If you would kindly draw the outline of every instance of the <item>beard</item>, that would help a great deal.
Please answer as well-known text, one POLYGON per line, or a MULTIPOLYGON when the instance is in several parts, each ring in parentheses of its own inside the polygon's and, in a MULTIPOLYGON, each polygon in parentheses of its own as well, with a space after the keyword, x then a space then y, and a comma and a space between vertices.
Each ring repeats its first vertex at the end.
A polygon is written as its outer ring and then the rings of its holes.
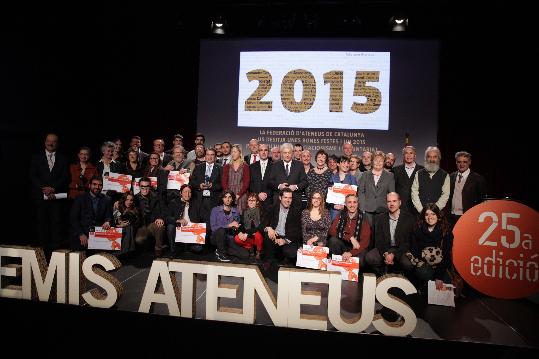
POLYGON ((439 168, 439 164, 437 163, 425 163, 425 168, 428 172, 432 173, 437 172, 439 168))

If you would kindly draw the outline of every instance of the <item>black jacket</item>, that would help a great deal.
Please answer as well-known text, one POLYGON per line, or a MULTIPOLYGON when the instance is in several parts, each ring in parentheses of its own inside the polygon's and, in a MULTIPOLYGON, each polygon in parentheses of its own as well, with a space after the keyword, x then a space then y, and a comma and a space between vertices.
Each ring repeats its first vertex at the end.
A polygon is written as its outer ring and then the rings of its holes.
POLYGON ((398 261, 402 255, 408 251, 410 240, 414 227, 415 217, 409 213, 401 210, 395 231, 395 247, 391 247, 391 238, 389 222, 389 213, 383 213, 378 215, 376 219, 375 242, 375 246, 381 255, 386 252, 393 253, 398 261))
MULTIPOLYGON (((285 237, 291 241, 294 241, 301 245, 302 243, 301 212, 300 209, 292 204, 289 209, 285 225, 285 237)), ((263 221, 263 228, 270 227, 276 229, 279 221, 280 201, 272 206, 270 210, 266 212, 263 221)))
POLYGON ((92 202, 92 195, 88 192, 85 193, 77 197, 74 201, 71 211, 71 223, 72 233, 77 236, 83 234, 88 235, 90 227, 98 226, 102 226, 105 222, 109 222, 110 226, 114 225, 113 219, 112 202, 108 196, 100 194, 97 209, 94 213, 92 202))
MULTIPOLYGON (((170 202, 167 209, 166 220, 166 224, 176 225, 176 220, 183 218, 185 206, 185 203, 179 199, 177 199, 170 202)), ((197 205, 195 200, 191 200, 189 204, 188 212, 189 218, 192 223, 199 223, 200 221, 197 205)))
MULTIPOLYGON (((476 205, 482 202, 483 198, 487 194, 486 181, 484 177, 476 172, 470 171, 462 190, 462 196, 463 212, 465 212, 476 205)), ((455 188, 455 184, 457 177, 457 172, 453 172, 450 176, 450 194, 447 207, 448 208, 452 209, 452 202, 455 188)))
POLYGON ((42 187, 51 187, 55 189, 55 193, 67 193, 70 180, 67 158, 56 151, 54 165, 51 172, 49 169, 48 162, 44 148, 43 150, 33 156, 31 160, 30 168, 31 194, 33 199, 43 199, 42 187))
POLYGON ((135 202, 138 209, 141 215, 141 225, 148 225, 154 222, 158 219, 165 219, 163 212, 162 200, 160 196, 156 193, 152 191, 147 198, 148 204, 147 209, 143 208, 141 201, 144 200, 140 192, 135 197, 135 202))

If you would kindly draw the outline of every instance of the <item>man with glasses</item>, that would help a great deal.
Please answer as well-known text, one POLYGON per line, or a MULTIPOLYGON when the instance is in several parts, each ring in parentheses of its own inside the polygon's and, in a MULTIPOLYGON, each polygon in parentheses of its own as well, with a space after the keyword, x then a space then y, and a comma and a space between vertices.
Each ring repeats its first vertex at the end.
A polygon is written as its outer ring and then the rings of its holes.
POLYGON ((155 238, 155 256, 158 257, 162 255, 163 251, 163 236, 165 228, 164 225, 164 217, 162 207, 162 198, 151 190, 151 180, 144 176, 140 181, 140 192, 135 197, 136 204, 142 216, 141 225, 137 232, 135 240, 137 245, 141 245, 147 242, 151 235, 155 238))

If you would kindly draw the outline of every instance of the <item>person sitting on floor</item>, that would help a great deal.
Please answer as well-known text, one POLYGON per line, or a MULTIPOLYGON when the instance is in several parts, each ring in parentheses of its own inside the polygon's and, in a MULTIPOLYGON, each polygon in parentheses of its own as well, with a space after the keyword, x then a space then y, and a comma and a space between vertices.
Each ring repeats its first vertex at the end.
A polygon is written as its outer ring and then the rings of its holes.
POLYGON ((121 255, 135 250, 135 234, 140 224, 140 213, 135 205, 135 197, 132 192, 127 192, 122 195, 120 200, 114 203, 113 210, 114 223, 117 228, 122 228, 122 238, 120 251, 115 251, 114 254, 121 255))
POLYGON ((256 193, 249 193, 247 200, 247 207, 243 212, 241 216, 240 225, 238 229, 238 233, 234 238, 235 243, 241 247, 249 250, 250 257, 254 257, 258 261, 261 255, 263 243, 263 237, 261 233, 262 229, 261 225, 262 221, 262 214, 260 208, 260 203, 256 193))

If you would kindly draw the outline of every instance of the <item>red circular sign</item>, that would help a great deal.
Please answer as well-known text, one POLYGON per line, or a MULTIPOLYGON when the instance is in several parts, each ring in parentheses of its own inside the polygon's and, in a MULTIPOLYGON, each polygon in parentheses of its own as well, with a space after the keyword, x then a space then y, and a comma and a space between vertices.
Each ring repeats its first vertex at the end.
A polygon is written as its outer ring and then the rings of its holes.
POLYGON ((470 209, 459 219, 454 228, 453 261, 456 268, 465 281, 474 288, 493 297, 508 299, 526 297, 539 291, 539 213, 524 205, 513 201, 495 200, 485 202, 470 209))

